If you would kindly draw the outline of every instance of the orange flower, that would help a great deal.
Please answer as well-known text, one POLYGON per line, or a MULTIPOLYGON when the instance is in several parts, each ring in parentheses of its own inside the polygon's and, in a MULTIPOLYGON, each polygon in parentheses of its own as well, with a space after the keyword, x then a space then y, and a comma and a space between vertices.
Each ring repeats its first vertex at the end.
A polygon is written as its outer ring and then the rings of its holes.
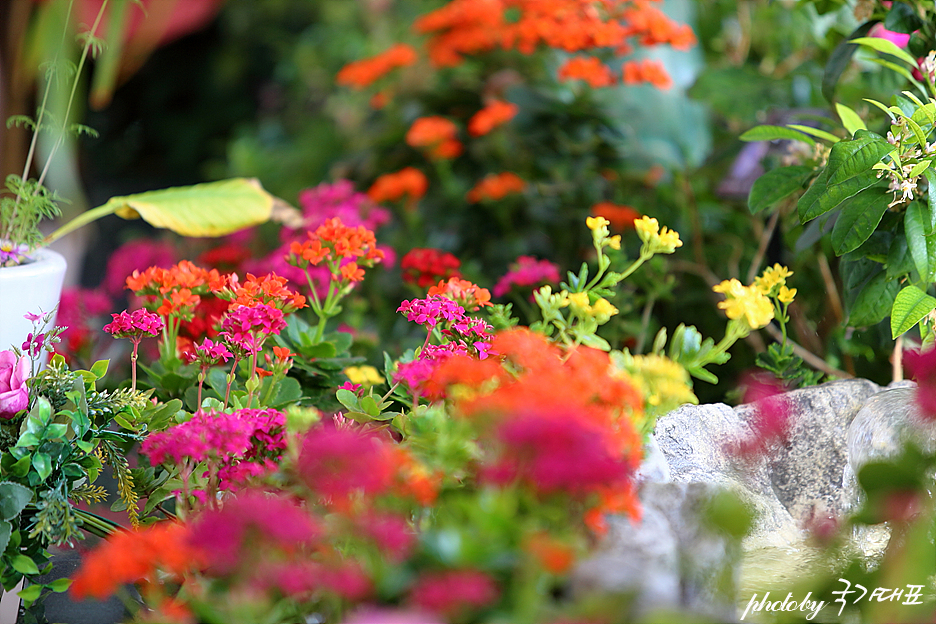
POLYGON ((468 193, 466 197, 469 202, 476 203, 483 200, 498 200, 511 193, 518 193, 523 191, 526 187, 526 182, 518 176, 510 172, 505 172, 497 174, 490 174, 477 183, 468 193))
POLYGON ((187 287, 177 291, 171 292, 168 297, 163 299, 161 304, 157 310, 157 313, 163 316, 169 316, 175 314, 184 315, 200 303, 201 299, 199 296, 194 294, 187 287))
POLYGON ((624 205, 617 205, 610 202, 600 202, 591 207, 591 215, 605 218, 612 226, 618 230, 634 229, 634 220, 639 219, 642 215, 632 207, 624 205))
POLYGON ((457 157, 462 152, 462 144, 457 139, 458 128, 452 121, 440 116, 430 116, 416 119, 406 134, 406 143, 413 147, 427 149, 430 157, 446 159, 457 157))
MULTIPOLYGON (((316 264, 326 259, 330 264, 339 262, 345 258, 356 258, 355 270, 359 265, 370 267, 381 261, 385 252, 376 248, 376 240, 373 232, 362 226, 352 227, 344 225, 340 218, 334 217, 321 225, 313 232, 307 232, 308 240, 303 243, 294 242, 286 258, 289 263, 304 269, 310 264, 316 264)), ((335 265, 332 270, 337 270, 335 265)))
POLYGON ((272 349, 276 358, 283 360, 296 356, 297 354, 293 353, 287 348, 275 346, 272 349))
POLYGON ((433 33, 428 45, 429 59, 436 67, 452 67, 461 64, 464 54, 474 54, 491 51, 498 46, 501 40, 501 32, 505 24, 504 14, 507 3, 503 0, 453 0, 447 4, 418 18, 413 25, 414 32, 424 34, 433 33))
POLYGON ((518 112, 518 105, 498 100, 495 100, 473 115, 469 121, 468 126, 468 130, 469 134, 476 137, 486 135, 495 128, 511 120, 518 112))
POLYGON ((585 80, 593 89, 612 85, 616 82, 611 69, 596 57, 576 57, 568 60, 558 71, 558 78, 563 81, 568 80, 585 80))
POLYGON ((672 85, 672 81, 663 66, 661 61, 649 59, 645 59, 638 61, 629 61, 623 64, 623 74, 624 82, 628 84, 638 84, 643 82, 647 82, 661 89, 669 89, 672 85))
POLYGON ((340 268, 340 272, 343 279, 353 282, 363 281, 364 277, 364 270, 358 267, 358 266, 355 262, 351 262, 344 265, 340 268))
POLYGON ((266 304, 279 309, 285 313, 289 313, 307 306, 305 297, 287 287, 288 280, 284 277, 277 276, 274 272, 257 277, 248 273, 244 284, 233 283, 230 289, 216 293, 221 298, 231 302, 231 306, 255 306, 259 304, 266 304))
POLYGON ((469 281, 454 276, 446 280, 442 280, 436 285, 429 289, 427 296, 442 295, 451 299, 470 312, 476 311, 482 307, 492 305, 490 301, 491 294, 488 289, 482 288, 469 281))
POLYGON ((411 46, 404 44, 396 44, 386 51, 371 58, 352 62, 344 66, 339 72, 336 78, 337 84, 350 86, 356 89, 363 89, 391 71, 396 68, 414 64, 417 59, 417 54, 411 46))
POLYGON ((414 202, 425 195, 428 187, 428 181, 425 175, 419 170, 413 167, 407 167, 399 171, 382 175, 377 179, 367 192, 368 196, 375 202, 400 200, 405 194, 409 196, 410 201, 414 202))
POLYGON ((86 556, 74 577, 69 591, 77 600, 89 597, 102 600, 113 594, 122 585, 139 581, 145 578, 154 576, 157 569, 178 579, 188 572, 200 568, 205 556, 187 543, 188 526, 173 522, 161 522, 141 530, 119 531, 109 537, 86 556))
POLYGON ((543 532, 537 532, 528 538, 524 546, 524 550, 529 553, 549 572, 553 574, 563 574, 569 570, 575 561, 574 550, 568 545, 554 538, 543 532))

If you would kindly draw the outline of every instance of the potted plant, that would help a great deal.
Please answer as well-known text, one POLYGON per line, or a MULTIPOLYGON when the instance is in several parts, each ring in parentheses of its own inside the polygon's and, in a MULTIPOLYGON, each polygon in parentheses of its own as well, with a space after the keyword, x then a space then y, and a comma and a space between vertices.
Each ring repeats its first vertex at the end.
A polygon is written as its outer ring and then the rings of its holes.
MULTIPOLYGON (((166 228, 186 236, 208 237, 219 236, 266 221, 271 214, 273 199, 255 180, 233 179, 112 198, 102 205, 80 215, 46 236, 40 229, 41 222, 61 215, 59 204, 65 200, 45 186, 50 165, 66 136, 93 133, 91 129, 71 122, 71 114, 82 70, 89 56, 94 57, 105 45, 96 33, 109 4, 104 0, 90 30, 79 35, 81 54, 72 81, 64 80, 64 51, 60 51, 49 67, 36 117, 13 116, 7 124, 25 126, 33 132, 22 175, 10 174, 0 192, 0 296, 4 301, 0 314, 0 350, 20 346, 28 335, 30 324, 24 315, 51 312, 57 304, 66 268, 65 258, 46 247, 65 234, 109 214, 115 214, 127 219, 142 218, 155 227, 166 228), (66 83, 64 115, 55 120, 50 111, 51 92, 58 82, 66 83), (37 164, 39 136, 48 132, 52 138, 51 148, 37 178, 29 177, 37 164)), ((66 25, 72 16, 66 15, 66 25)))

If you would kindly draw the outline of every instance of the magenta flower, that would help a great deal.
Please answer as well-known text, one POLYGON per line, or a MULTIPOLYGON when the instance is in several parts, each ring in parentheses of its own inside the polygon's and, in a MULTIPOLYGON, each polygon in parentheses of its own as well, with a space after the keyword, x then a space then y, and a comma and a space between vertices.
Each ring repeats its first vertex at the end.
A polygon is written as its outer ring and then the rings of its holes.
POLYGON ((557 284, 560 280, 559 266, 546 260, 539 260, 531 256, 520 256, 509 268, 509 272, 499 280, 492 290, 493 296, 498 297, 506 295, 514 286, 531 288, 537 286, 547 284, 557 284))
POLYGON ((789 406, 782 396, 783 386, 774 380, 764 380, 755 376, 747 382, 743 400, 745 404, 752 404, 756 410, 751 424, 753 434, 740 442, 733 451, 744 459, 755 459, 765 454, 771 445, 785 442, 789 432, 789 406))
POLYGON ((117 314, 112 314, 113 321, 103 327, 103 330, 117 338, 129 338, 137 342, 144 337, 154 337, 165 328, 161 316, 140 307, 132 312, 123 311, 117 314))
POLYGON ((16 354, 9 350, 0 352, 0 419, 8 420, 14 417, 16 413, 28 407, 28 390, 26 382, 29 375, 29 361, 25 357, 17 358, 16 354))
POLYGON ((150 434, 141 446, 141 452, 148 456, 153 464, 168 463, 181 464, 188 459, 195 463, 211 459, 226 461, 243 456, 250 447, 255 428, 252 422, 241 418, 236 413, 210 412, 196 412, 191 420, 172 427, 166 431, 150 434))
POLYGON ((421 299, 414 299, 410 301, 403 301, 397 311, 405 314, 408 320, 431 328, 437 325, 441 318, 450 321, 462 320, 466 314, 464 308, 448 298, 440 295, 434 295, 421 299))
POLYGON ((223 343, 217 343, 206 337, 201 344, 194 344, 195 356, 195 361, 204 366, 210 366, 218 363, 222 360, 225 364, 233 355, 223 343))
POLYGON ((906 367, 918 384, 916 392, 916 401, 925 417, 936 420, 936 349, 931 349, 925 352, 909 351, 904 353, 906 367))
POLYGON ((483 572, 472 570, 447 570, 445 571, 423 574, 416 582, 411 590, 411 600, 417 606, 430 612, 449 617, 457 617, 466 609, 483 607, 492 603, 498 599, 499 591, 492 578, 483 572))
POLYGON ((389 483, 392 477, 392 470, 386 453, 375 436, 351 430, 320 427, 309 431, 304 440, 298 463, 298 472, 307 486, 327 499, 343 498, 356 491, 373 494, 383 490, 389 483))
POLYGON ((266 338, 272 334, 278 334, 286 326, 283 311, 265 304, 260 304, 253 306, 238 306, 228 310, 222 319, 222 329, 221 333, 230 348, 235 351, 240 351, 240 355, 254 355, 260 351, 266 338))

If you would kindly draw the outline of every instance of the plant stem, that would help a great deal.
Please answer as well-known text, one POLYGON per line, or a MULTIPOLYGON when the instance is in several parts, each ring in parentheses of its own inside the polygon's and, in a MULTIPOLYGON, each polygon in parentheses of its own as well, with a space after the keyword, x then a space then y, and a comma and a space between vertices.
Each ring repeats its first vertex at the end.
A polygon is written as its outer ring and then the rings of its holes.
POLYGON ((131 390, 136 391, 137 370, 138 348, 140 343, 141 337, 138 337, 132 340, 133 348, 131 356, 131 367, 132 375, 131 390))

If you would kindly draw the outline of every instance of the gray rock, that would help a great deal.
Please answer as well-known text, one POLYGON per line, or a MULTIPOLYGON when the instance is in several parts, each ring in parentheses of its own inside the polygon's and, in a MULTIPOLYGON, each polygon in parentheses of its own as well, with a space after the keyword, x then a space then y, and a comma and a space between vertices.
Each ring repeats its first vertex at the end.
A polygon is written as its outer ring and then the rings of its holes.
POLYGON ((717 485, 702 483, 668 483, 646 482, 639 492, 644 511, 639 524, 620 517, 611 519, 608 534, 596 550, 597 554, 581 564, 572 576, 572 592, 578 595, 593 593, 625 593, 634 596, 631 618, 640 619, 658 610, 693 612, 726 622, 736 620, 734 597, 737 589, 737 571, 740 558, 740 544, 704 523, 704 509, 710 498, 722 489, 717 485))

